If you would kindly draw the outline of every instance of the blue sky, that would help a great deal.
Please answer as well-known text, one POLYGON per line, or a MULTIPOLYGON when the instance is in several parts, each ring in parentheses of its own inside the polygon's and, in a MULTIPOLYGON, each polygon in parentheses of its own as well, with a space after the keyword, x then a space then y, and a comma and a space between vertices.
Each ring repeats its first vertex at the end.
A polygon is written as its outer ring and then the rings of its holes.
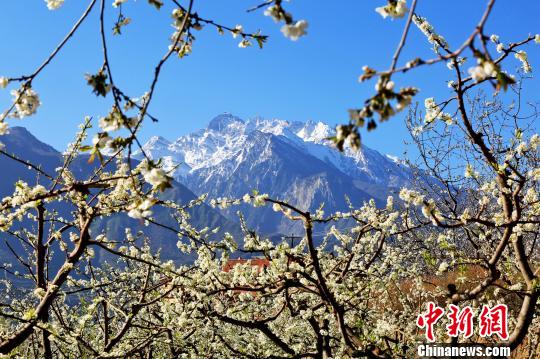
MULTIPOLYGON (((333 124, 347 121, 347 109, 358 106, 373 93, 374 82, 359 84, 357 79, 363 65, 379 68, 387 68, 405 22, 384 20, 373 9, 384 4, 383 0, 369 1, 345 0, 337 2, 323 1, 293 0, 286 8, 298 19, 306 19, 309 23, 308 35, 295 43, 282 36, 277 25, 261 12, 248 14, 245 10, 258 1, 195 1, 195 7, 201 16, 232 26, 242 24, 246 30, 260 30, 271 36, 263 51, 256 48, 241 49, 237 47, 238 41, 227 34, 221 37, 212 27, 198 32, 193 54, 181 60, 172 59, 164 69, 150 113, 161 119, 159 123, 146 123, 142 134, 143 140, 155 134, 171 139, 205 126, 217 113, 230 112, 244 118, 259 116, 295 120, 320 120, 333 124)), ((21 121, 11 120, 11 125, 23 125, 44 141, 62 150, 86 114, 97 117, 106 113, 111 104, 111 99, 96 98, 85 84, 84 73, 95 73, 102 65, 97 7, 71 42, 33 84, 43 103, 36 115, 21 121)), ((0 28, 3 44, 0 59, 0 76, 16 76, 31 73, 37 67, 69 30, 90 1, 66 0, 62 9, 49 11, 42 0, 29 1, 4 1, 0 6, 0 28)), ((134 20, 119 38, 109 34, 111 60, 117 85, 133 96, 140 96, 149 86, 155 64, 166 50, 171 32, 170 6, 156 11, 143 0, 129 0, 123 12, 134 20)), ((460 44, 475 26, 483 11, 486 0, 448 1, 420 0, 417 12, 428 19, 453 47, 460 44)), ((487 26, 488 32, 496 32, 505 43, 519 40, 529 34, 539 33, 540 2, 520 0, 508 1, 498 0, 487 26)), ((397 86, 416 85, 422 90, 415 100, 422 102, 427 97, 442 98, 450 93, 444 81, 452 75, 444 65, 422 69, 395 79, 397 86)), ((363 143, 384 153, 400 155, 405 148, 403 141, 408 138, 401 114, 383 124, 375 131, 363 134, 363 143)), ((433 56, 427 43, 417 29, 413 27, 409 45, 402 54, 403 61, 419 56, 426 58, 433 56)), ((540 69, 540 46, 531 45, 526 48, 533 67, 540 69)), ((534 100, 540 89, 538 80, 529 81, 527 90, 534 100)), ((0 105, 4 110, 10 103, 9 91, 0 91, 0 105)), ((116 10, 111 7, 112 0, 106 0, 110 27, 116 10)), ((520 64, 511 58, 508 70, 513 70, 520 64)))

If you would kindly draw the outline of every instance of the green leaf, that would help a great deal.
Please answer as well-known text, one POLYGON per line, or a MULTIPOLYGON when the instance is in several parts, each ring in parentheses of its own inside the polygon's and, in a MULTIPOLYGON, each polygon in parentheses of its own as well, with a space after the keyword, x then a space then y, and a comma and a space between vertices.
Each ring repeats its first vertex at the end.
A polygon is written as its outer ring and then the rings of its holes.
POLYGON ((267 37, 265 36, 258 36, 255 38, 257 42, 260 49, 263 49, 264 44, 267 40, 267 37))
POLYGON ((516 81, 511 77, 504 73, 500 71, 497 74, 497 90, 501 89, 501 88, 505 91, 507 90, 508 86, 516 83, 516 81))
POLYGON ((88 145, 86 146, 81 146, 80 149, 81 152, 87 152, 93 149, 95 147, 91 146, 88 146, 88 145))
POLYGON ((89 165, 90 164, 93 163, 96 157, 97 156, 101 164, 103 161, 103 156, 99 150, 100 149, 94 148, 94 150, 91 154, 91 155, 88 160, 89 165))
POLYGON ((123 27, 131 23, 131 18, 127 17, 126 17, 121 14, 118 19, 113 28, 113 35, 121 35, 121 31, 123 27))
POLYGON ((89 158, 87 162, 90 164, 92 164, 94 162, 95 158, 95 152, 93 152, 89 158))

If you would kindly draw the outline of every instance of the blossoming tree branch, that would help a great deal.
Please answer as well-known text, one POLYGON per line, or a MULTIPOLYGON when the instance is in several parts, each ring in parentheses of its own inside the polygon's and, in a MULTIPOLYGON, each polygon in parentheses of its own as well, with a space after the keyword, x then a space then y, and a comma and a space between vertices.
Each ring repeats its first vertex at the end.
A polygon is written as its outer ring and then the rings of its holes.
MULTIPOLYGON (((538 135, 536 131, 537 107, 523 103, 532 70, 525 48, 540 43, 540 35, 526 35, 511 42, 503 35, 484 32, 497 1, 490 0, 466 39, 453 48, 417 10, 418 0, 384 0, 371 16, 403 22, 403 31, 388 68, 363 67, 360 82, 375 81, 375 94, 351 112, 351 122, 338 126, 332 140, 339 151, 348 146, 358 149, 363 125, 370 131, 402 110, 408 113, 406 122, 419 155, 407 163, 419 176, 380 206, 370 200, 359 207, 350 203, 347 211, 326 214, 323 204, 315 210, 294 205, 285 200, 254 191, 241 198, 208 198, 204 195, 187 203, 172 202, 165 194, 176 184, 160 159, 148 157, 138 138, 143 123, 157 120, 152 114, 152 104, 163 69, 197 50, 196 32, 211 31, 234 38, 238 47, 263 46, 270 39, 258 30, 245 29, 229 19, 212 19, 193 11, 194 0, 148 0, 148 11, 174 10, 165 17, 172 25, 169 45, 149 72, 153 75, 144 94, 129 94, 117 80, 110 59, 109 39, 136 25, 129 16, 131 0, 90 0, 77 22, 37 68, 0 76, 0 87, 11 90, 12 100, 0 115, 0 135, 8 138, 13 119, 28 119, 40 110, 39 78, 61 55, 84 22, 99 21, 95 35, 101 45, 100 68, 85 77, 90 90, 110 106, 101 117, 81 119, 80 130, 63 154, 61 165, 52 171, 10 152, 9 146, 0 148, 0 155, 33 172, 35 180, 13 182, 13 193, 0 201, 0 230, 11 255, 2 265, 0 312, 0 353, 5 357, 85 357, 108 358, 143 357, 343 358, 355 357, 388 358, 411 357, 410 348, 424 340, 415 323, 428 302, 446 306, 469 306, 478 312, 483 304, 507 304, 509 313, 509 336, 504 343, 525 357, 539 356, 540 251, 538 237, 540 220, 538 135), (242 235, 219 232, 219 228, 193 226, 190 210, 206 203, 221 209, 249 203, 255 212, 266 206, 303 231, 298 242, 272 241, 248 226, 239 212, 242 235), (182 264, 163 259, 152 243, 153 237, 127 227, 121 236, 111 236, 102 224, 122 215, 175 234, 177 253, 191 259, 182 264), (448 67, 450 98, 437 100, 427 94, 422 110, 416 103, 415 70, 423 65, 448 67), (411 31, 420 31, 427 40, 414 46, 432 46, 434 57, 401 59, 411 31), (406 83, 400 87, 392 79, 398 73, 406 83), (169 221, 162 221, 155 213, 166 210, 169 221), (516 70, 509 62, 514 57, 522 66, 516 70), (108 259, 104 264, 95 261, 96 253, 108 259), (143 154, 141 162, 132 158, 136 150, 143 154), (231 259, 247 258, 230 267, 231 259), (258 258, 262 264, 254 265, 248 258, 258 258), (105 27, 114 18, 114 28, 105 27)), ((290 14, 282 0, 268 0, 247 10, 273 18, 286 38, 296 41, 307 35, 308 22, 290 14)), ((472 334, 466 338, 445 336, 444 325, 432 333, 452 343, 501 343, 497 338, 472 334)), ((60 12, 65 0, 46 0, 42 6, 60 12)))

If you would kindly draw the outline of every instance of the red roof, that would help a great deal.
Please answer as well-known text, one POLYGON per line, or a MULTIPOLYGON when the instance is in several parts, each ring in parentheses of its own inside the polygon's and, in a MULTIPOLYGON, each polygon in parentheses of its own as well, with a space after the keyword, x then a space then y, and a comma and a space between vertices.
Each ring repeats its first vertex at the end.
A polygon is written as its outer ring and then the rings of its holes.
POLYGON ((265 258, 261 258, 245 259, 239 258, 237 259, 229 259, 225 265, 224 264, 223 270, 224 272, 228 272, 235 266, 239 264, 243 264, 248 263, 252 266, 260 268, 259 269, 259 270, 268 266, 269 264, 269 260, 265 258))

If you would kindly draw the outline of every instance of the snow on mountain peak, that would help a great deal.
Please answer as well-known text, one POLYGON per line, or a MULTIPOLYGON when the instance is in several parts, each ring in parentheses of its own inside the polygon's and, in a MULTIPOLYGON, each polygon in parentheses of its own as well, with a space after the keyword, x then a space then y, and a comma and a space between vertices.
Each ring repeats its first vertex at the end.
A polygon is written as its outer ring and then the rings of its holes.
POLYGON ((206 128, 216 131, 222 131, 231 125, 240 125, 244 123, 243 120, 229 113, 225 112, 225 113, 219 115, 212 119, 206 128))
POLYGON ((255 117, 255 118, 248 120, 246 124, 246 132, 251 132, 255 130, 265 133, 269 133, 273 134, 277 136, 284 136, 291 135, 287 133, 290 124, 288 121, 282 120, 276 118, 270 119, 266 119, 259 117, 255 117))
POLYGON ((309 142, 322 143, 327 142, 327 138, 332 136, 333 132, 329 125, 319 121, 320 122, 309 121, 302 125, 304 126, 298 130, 297 129, 296 135, 301 138, 305 141, 309 142))
POLYGON ((167 147, 172 143, 169 141, 161 136, 152 136, 147 143, 147 145, 154 147, 155 146, 167 147))
MULTIPOLYGON (((320 121, 291 122, 275 118, 267 119, 256 117, 245 121, 229 113, 224 113, 211 120, 207 128, 181 137, 172 143, 161 137, 153 136, 143 148, 152 158, 165 158, 165 162, 171 167, 173 163, 182 164, 175 173, 176 177, 189 176, 203 169, 210 173, 215 171, 228 173, 238 167, 251 151, 256 151, 255 146, 265 146, 266 141, 273 136, 277 136, 291 146, 290 150, 305 153, 333 166, 339 171, 356 178, 367 178, 375 183, 390 183, 404 176, 395 160, 382 155, 378 152, 363 146, 358 152, 346 147, 345 152, 339 152, 328 139, 335 132, 330 126, 320 121)), ((274 156, 267 146, 264 151, 258 154, 258 161, 263 161, 274 156)))
MULTIPOLYGON (((328 212, 348 210, 345 197, 358 204, 369 199, 374 199, 383 206, 388 195, 410 182, 412 172, 409 168, 382 154, 365 146, 356 152, 347 146, 343 152, 338 151, 332 142, 327 139, 334 134, 333 128, 323 122, 309 121, 305 122, 287 121, 275 118, 265 119, 257 116, 245 121, 231 114, 225 113, 214 118, 207 127, 178 138, 172 143, 161 137, 152 137, 144 147, 145 153, 155 159, 161 158, 166 169, 181 183, 198 195, 207 193, 212 198, 222 197, 239 198, 255 189, 271 196, 290 201, 301 209, 314 210, 323 202, 328 212)), ((262 212, 247 212, 246 220, 250 228, 263 228, 267 232, 290 233, 291 222, 278 220, 273 211, 269 209, 262 212)), ((224 211, 225 216, 237 220, 235 211, 224 211)))
POLYGON ((148 153, 150 158, 157 158, 167 155, 169 151, 169 147, 171 146, 171 142, 163 137, 159 136, 152 136, 147 143, 143 146, 143 150, 148 153))

